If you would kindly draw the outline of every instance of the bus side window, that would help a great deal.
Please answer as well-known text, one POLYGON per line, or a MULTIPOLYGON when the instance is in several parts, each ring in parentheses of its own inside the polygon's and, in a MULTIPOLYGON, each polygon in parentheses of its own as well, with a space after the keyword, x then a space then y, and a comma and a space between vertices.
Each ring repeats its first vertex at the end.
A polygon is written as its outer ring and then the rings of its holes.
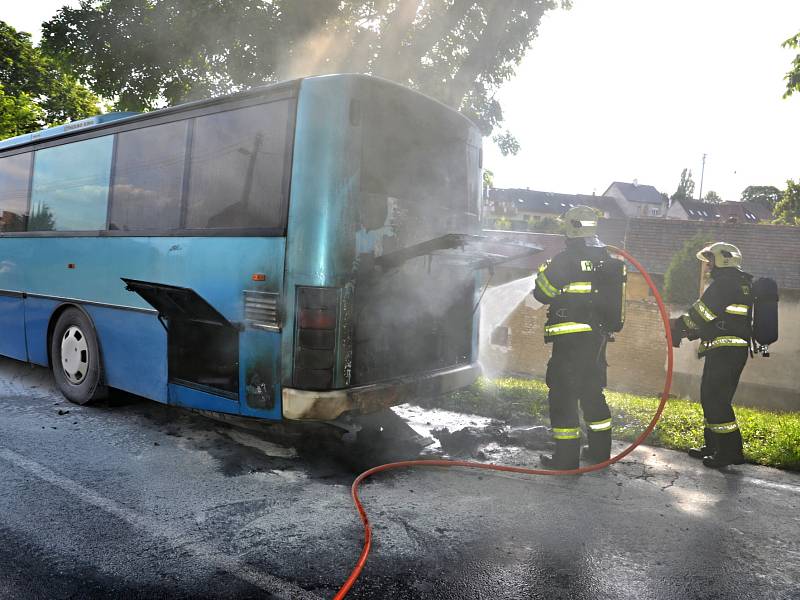
POLYGON ((106 229, 107 205, 113 146, 113 136, 110 135, 38 150, 35 154, 30 214, 27 231, 97 231, 106 229))
POLYGON ((180 229, 181 204, 184 176, 188 121, 184 120, 125 132, 118 134, 110 208, 109 229, 126 231, 147 230, 170 231, 180 229))
POLYGON ((286 194, 284 187, 285 172, 288 165, 288 125, 290 106, 289 101, 276 101, 271 103, 208 115, 196 118, 191 151, 189 194, 187 203, 186 228, 192 229, 241 228, 279 228, 284 226, 286 194))
POLYGON ((0 232, 19 232, 24 231, 28 214, 28 202, 31 162, 32 154, 29 152, 0 159, 0 232))

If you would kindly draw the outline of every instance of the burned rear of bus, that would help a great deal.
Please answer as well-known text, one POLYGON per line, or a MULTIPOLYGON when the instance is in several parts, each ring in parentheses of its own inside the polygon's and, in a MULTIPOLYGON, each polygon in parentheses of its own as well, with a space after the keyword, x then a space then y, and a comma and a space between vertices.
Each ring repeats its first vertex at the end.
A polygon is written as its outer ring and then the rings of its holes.
POLYGON ((480 237, 481 135, 467 118, 435 101, 400 86, 371 78, 354 76, 305 80, 298 105, 299 123, 315 123, 305 131, 297 127, 286 262, 306 265, 305 272, 287 272, 287 306, 293 307, 294 343, 284 338, 284 365, 292 363, 291 376, 284 375, 284 415, 290 418, 332 419, 347 411, 368 412, 405 401, 411 395, 436 394, 470 384, 477 375, 477 304, 490 270, 495 263, 531 250, 497 246, 480 237))

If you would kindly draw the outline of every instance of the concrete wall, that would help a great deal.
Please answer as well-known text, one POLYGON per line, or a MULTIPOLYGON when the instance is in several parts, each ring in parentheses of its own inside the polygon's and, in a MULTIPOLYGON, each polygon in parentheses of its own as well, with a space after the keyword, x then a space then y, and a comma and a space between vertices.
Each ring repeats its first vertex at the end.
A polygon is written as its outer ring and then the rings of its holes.
MULTIPOLYGON (((666 355, 663 328, 657 306, 652 298, 627 301, 626 325, 615 342, 608 345, 608 388, 614 390, 656 395, 661 393, 666 365, 666 355)), ((800 411, 800 300, 783 293, 780 305, 780 340, 773 346, 770 358, 757 357, 748 361, 735 400, 736 404, 775 409, 800 411)), ((508 328, 507 345, 493 344, 487 339, 481 345, 481 361, 487 375, 514 374, 544 378, 551 347, 543 343, 543 330, 547 310, 529 297, 500 325, 508 328)), ((672 394, 699 400, 699 386, 704 362, 696 357, 697 343, 684 341, 680 349, 676 349, 672 394)), ((495 336, 495 341, 506 342, 505 336, 495 336)), ((676 316, 680 310, 676 307, 672 312, 676 316)))

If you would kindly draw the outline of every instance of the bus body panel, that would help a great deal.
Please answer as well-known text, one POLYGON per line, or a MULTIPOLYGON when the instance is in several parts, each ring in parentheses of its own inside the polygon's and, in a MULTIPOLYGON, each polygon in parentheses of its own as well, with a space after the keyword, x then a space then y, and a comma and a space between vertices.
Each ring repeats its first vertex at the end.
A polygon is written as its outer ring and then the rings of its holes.
MULTIPOLYGON (((92 237, 10 237, 3 239, 5 269, 0 269, 0 290, 20 290, 26 297, 0 295, 0 316, 4 334, 0 354, 48 367, 48 332, 54 312, 66 304, 81 306, 93 320, 104 361, 104 371, 107 385, 163 402, 173 398, 184 406, 192 398, 199 400, 202 408, 208 405, 201 394, 167 394, 167 335, 153 309, 137 294, 127 291, 121 277, 151 281, 192 288, 233 323, 244 324, 244 289, 281 294, 283 280, 285 241, 284 237, 92 237), (253 274, 264 275, 265 281, 253 281, 253 274)), ((279 345, 280 333, 246 329, 239 338, 243 371, 240 395, 244 406, 247 400, 248 372, 258 371, 258 385, 269 387, 272 404, 261 401, 243 411, 254 416, 276 418, 280 414, 279 345)))
POLYGON ((20 237, 3 238, 6 261, 25 266, 8 273, 0 272, 0 290, 19 289, 27 294, 58 299, 74 299, 109 305, 153 311, 152 307, 139 296, 126 290, 122 277, 192 288, 231 322, 240 322, 244 319, 242 293, 244 289, 280 293, 283 276, 285 237, 249 237, 54 237, 32 239, 20 237), (265 282, 254 282, 251 277, 256 273, 265 275, 265 282))
POLYGON ((233 400, 201 390, 195 389, 185 386, 171 383, 169 386, 169 404, 187 408, 230 414, 239 414, 239 403, 233 400))
MULTIPOLYGON (((22 293, 14 291, 10 291, 5 294, 0 293, 0 333, 0 354, 12 358, 23 361, 28 361, 25 336, 25 311, 22 293)), ((1 272, 4 266, 0 266, 1 272)))
POLYGON ((167 385, 168 377, 166 356, 167 348, 166 332, 154 314, 89 305, 82 306, 92 319, 97 333, 103 359, 104 378, 107 385, 163 403, 167 403, 167 385))
POLYGON ((254 417, 274 420, 282 419, 281 378, 281 333, 248 328, 240 334, 240 415, 254 417))
POLYGON ((62 303, 56 300, 29 296, 24 301, 25 306, 24 315, 25 338, 27 345, 27 353, 29 362, 42 366, 49 366, 49 360, 47 344, 48 327, 53 314, 62 303))
MULTIPOLYGON (((359 184, 359 164, 355 137, 350 121, 351 99, 359 78, 343 76, 307 79, 302 82, 298 99, 289 216, 287 230, 287 269, 285 286, 286 326, 282 344, 283 386, 291 387, 294 363, 296 290, 298 286, 330 287, 345 290, 351 286, 353 251, 347 242, 352 239, 355 225, 354 216, 359 184)), ((348 351, 340 338, 337 342, 336 364, 332 387, 341 388, 350 384, 346 379, 348 351)))

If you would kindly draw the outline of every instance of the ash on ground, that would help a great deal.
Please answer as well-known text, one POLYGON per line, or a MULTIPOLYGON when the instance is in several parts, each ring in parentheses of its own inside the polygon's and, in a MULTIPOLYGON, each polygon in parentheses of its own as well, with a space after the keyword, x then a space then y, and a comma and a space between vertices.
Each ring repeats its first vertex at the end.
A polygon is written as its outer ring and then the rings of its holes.
POLYGON ((494 461, 510 454, 515 454, 523 450, 543 450, 551 448, 551 439, 547 427, 539 425, 511 425, 505 422, 480 416, 433 408, 432 409, 406 404, 391 409, 421 436, 433 438, 437 441, 427 448, 426 452, 434 454, 443 454, 450 457, 494 461))

